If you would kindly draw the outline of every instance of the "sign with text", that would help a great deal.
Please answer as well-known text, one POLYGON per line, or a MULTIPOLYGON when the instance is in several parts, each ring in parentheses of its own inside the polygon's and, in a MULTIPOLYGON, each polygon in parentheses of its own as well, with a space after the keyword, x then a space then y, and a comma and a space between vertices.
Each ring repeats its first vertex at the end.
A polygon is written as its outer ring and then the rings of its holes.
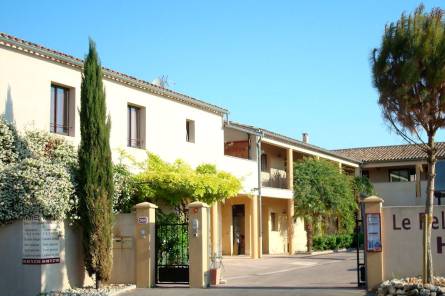
POLYGON ((381 233, 381 223, 380 214, 378 213, 367 213, 366 216, 366 251, 371 252, 381 252, 382 250, 381 233))
POLYGON ((141 216, 140 218, 139 216, 137 220, 138 224, 148 224, 149 220, 147 216, 141 216))
POLYGON ((22 264, 49 264, 60 263, 60 225, 55 221, 49 221, 36 217, 32 219, 23 220, 23 249, 22 264))
MULTIPOLYGON (((384 248, 383 252, 384 274, 389 277, 394 274, 401 276, 416 276, 422 273, 423 243, 423 231, 425 228, 424 214, 425 206, 403 206, 399 207, 382 207, 382 240, 384 248)), ((445 274, 445 207, 435 205, 431 222, 432 222, 432 228, 431 247, 434 266, 434 272, 437 274, 445 274)))
MULTIPOLYGON (((414 216, 405 216, 400 214, 394 213, 392 215, 392 229, 396 231, 423 230, 425 222, 425 215, 423 212, 419 212, 414 216)), ((432 230, 445 230, 445 210, 441 210, 432 216, 432 230)), ((435 240, 437 253, 440 254, 445 253, 445 239, 442 235, 437 235, 435 240)))

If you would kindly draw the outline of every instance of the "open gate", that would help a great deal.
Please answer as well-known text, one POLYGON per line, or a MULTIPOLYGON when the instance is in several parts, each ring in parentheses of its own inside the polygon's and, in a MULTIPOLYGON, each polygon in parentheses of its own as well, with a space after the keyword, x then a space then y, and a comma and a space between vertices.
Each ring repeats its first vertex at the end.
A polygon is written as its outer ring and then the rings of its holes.
POLYGON ((156 251, 155 266, 156 270, 155 275, 156 284, 189 284, 189 250, 188 227, 188 223, 178 223, 176 224, 156 224, 156 236, 155 243, 156 251))
POLYGON ((355 241, 356 245, 357 263, 357 284, 359 288, 366 287, 366 273, 365 256, 364 251, 365 253, 364 236, 364 222, 362 213, 364 213, 364 208, 362 203, 360 203, 361 209, 356 213, 355 218, 356 225, 355 230, 355 241))

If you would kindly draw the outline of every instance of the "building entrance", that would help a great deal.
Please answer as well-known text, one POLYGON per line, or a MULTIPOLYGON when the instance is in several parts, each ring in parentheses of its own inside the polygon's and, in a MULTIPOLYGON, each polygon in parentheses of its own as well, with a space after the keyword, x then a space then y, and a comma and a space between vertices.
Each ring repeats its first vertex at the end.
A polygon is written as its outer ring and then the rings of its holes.
POLYGON ((245 205, 233 205, 232 208, 233 233, 233 255, 245 255, 245 205))

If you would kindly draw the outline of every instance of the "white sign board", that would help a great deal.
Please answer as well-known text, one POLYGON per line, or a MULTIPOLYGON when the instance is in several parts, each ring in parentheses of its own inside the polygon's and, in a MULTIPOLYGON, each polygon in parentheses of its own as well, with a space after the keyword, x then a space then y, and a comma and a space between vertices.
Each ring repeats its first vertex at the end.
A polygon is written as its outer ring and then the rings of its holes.
POLYGON ((48 221, 38 218, 33 218, 35 219, 23 220, 23 251, 22 264, 49 264, 60 263, 60 239, 59 235, 60 227, 56 221, 48 221))
POLYGON ((137 218, 138 222, 137 220, 138 224, 148 224, 149 220, 147 216, 142 216, 137 218))

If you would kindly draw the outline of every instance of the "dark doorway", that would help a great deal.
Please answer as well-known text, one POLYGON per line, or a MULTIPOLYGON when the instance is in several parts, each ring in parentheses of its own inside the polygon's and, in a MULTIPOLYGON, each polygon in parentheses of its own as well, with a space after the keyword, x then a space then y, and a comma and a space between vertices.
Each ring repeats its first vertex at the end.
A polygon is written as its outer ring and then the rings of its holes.
POLYGON ((233 205, 232 208, 233 233, 233 255, 245 255, 245 205, 233 205))

